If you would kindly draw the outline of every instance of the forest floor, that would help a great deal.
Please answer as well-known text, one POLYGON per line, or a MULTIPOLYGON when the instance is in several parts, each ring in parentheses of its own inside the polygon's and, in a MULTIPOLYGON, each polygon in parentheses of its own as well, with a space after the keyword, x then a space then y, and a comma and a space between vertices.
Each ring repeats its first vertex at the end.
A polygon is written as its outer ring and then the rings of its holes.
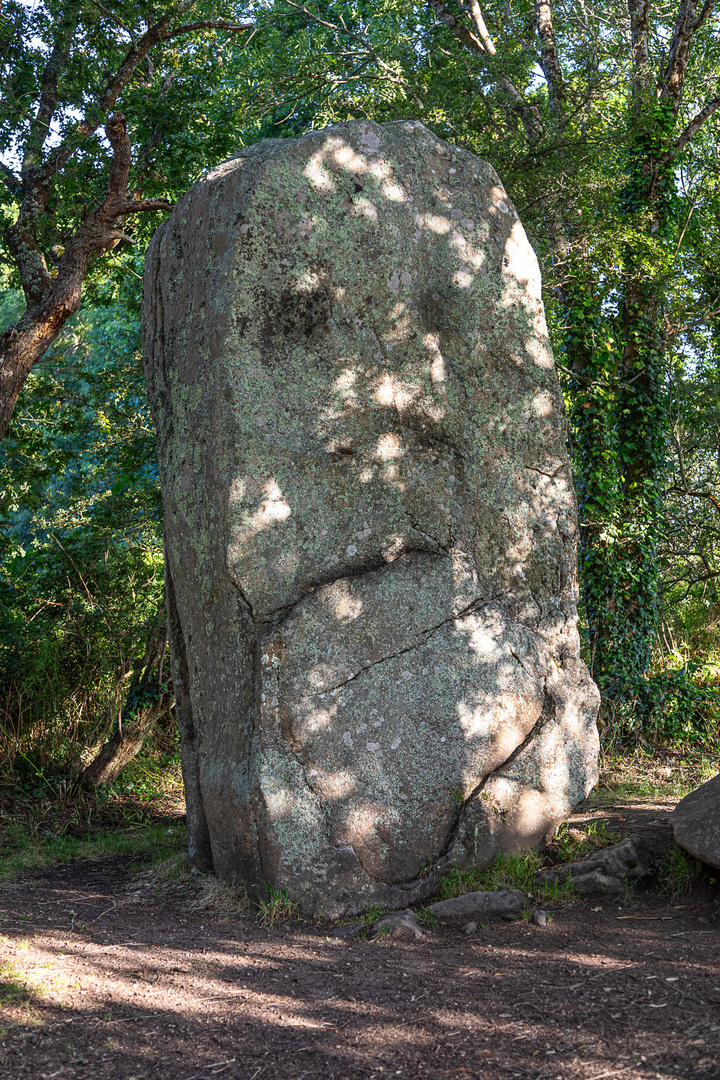
MULTIPOLYGON (((421 941, 333 937, 331 928, 288 917, 270 926, 213 880, 169 876, 148 855, 115 854, 28 869, 0 884, 0 1076, 69 1080, 205 1080, 222 1074, 224 1080, 442 1078, 457 1080, 594 1080, 622 1076, 625 1080, 720 1079, 720 888, 707 874, 689 893, 673 900, 657 881, 617 900, 569 900, 541 905, 553 916, 546 927, 488 919, 471 937, 448 925, 426 926, 421 941)), ((678 797, 644 792, 637 783, 601 790, 572 817, 574 829, 603 826, 609 834, 641 833, 660 862, 673 845, 667 817, 678 797)))

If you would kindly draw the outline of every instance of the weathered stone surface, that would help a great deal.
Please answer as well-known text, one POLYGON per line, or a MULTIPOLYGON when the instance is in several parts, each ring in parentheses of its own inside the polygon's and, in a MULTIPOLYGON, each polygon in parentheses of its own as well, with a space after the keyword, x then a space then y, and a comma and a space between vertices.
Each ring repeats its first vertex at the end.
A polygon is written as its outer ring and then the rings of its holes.
POLYGON ((262 142, 213 170, 184 197, 154 239, 146 263, 144 344, 149 391, 157 427, 165 516, 168 601, 174 683, 182 736, 191 862, 260 893, 269 884, 301 900, 302 911, 333 919, 375 904, 402 908, 433 892, 433 866, 488 862, 498 852, 541 841, 596 782, 598 694, 579 656, 576 608, 576 518, 567 456, 565 411, 547 339, 537 262, 511 203, 491 166, 439 140, 421 124, 355 121, 299 138, 262 142))
POLYGON ((580 895, 587 896, 616 895, 622 893, 624 889, 624 883, 623 879, 607 874, 601 869, 595 869, 588 872, 582 873, 572 877, 573 884, 580 895))
POLYGON ((692 856, 713 867, 720 868, 720 773, 681 800, 669 817, 676 842, 692 856))
POLYGON ((545 883, 572 880, 574 887, 583 895, 616 894, 623 891, 625 880, 636 880, 651 873, 652 855, 640 835, 633 834, 617 844, 594 852, 588 858, 542 871, 538 876, 538 880, 545 883))
POLYGON ((450 920, 492 915, 505 916, 516 916, 522 912, 525 901, 523 894, 520 890, 498 890, 496 891, 475 891, 429 905, 427 910, 439 919, 450 920))
POLYGON ((372 935, 376 936, 380 934, 389 933, 394 937, 418 940, 425 936, 418 923, 414 912, 411 908, 385 915, 378 919, 373 926, 372 935))

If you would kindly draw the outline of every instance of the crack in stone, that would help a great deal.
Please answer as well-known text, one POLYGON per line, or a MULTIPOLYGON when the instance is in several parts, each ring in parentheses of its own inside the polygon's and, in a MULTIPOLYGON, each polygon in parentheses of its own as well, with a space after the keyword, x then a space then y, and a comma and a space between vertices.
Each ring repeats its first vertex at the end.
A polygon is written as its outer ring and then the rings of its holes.
MULTIPOLYGON (((494 602, 494 598, 476 598, 472 602, 452 616, 421 632, 422 639, 396 652, 369 663, 354 674, 334 686, 322 691, 323 695, 331 694, 359 677, 376 666, 415 650, 425 644, 428 638, 444 626, 457 620, 480 606, 494 602)), ((303 696, 318 697, 318 693, 303 696)))
POLYGON ((553 473, 549 473, 537 467, 523 463, 523 466, 526 470, 533 471, 548 478, 553 479, 565 468, 565 463, 561 464, 553 473))
MULTIPOLYGON (((404 506, 404 512, 414 530, 433 544, 449 558, 452 558, 451 551, 436 538, 431 534, 422 529, 412 513, 404 506)), ((452 531, 448 525, 448 530, 450 533, 450 543, 452 543, 452 531)))
POLYGON ((533 674, 513 648, 511 644, 508 644, 508 646, 510 653, 516 661, 531 678, 534 678, 533 674))
POLYGON ((502 763, 486 775, 473 789, 458 809, 456 819, 448 832, 448 838, 444 847, 437 859, 433 868, 434 874, 441 874, 445 868, 442 864, 449 854, 457 838, 464 818, 470 803, 480 795, 491 779, 510 766, 551 720, 555 718, 556 712, 555 699, 547 692, 547 680, 543 678, 543 686, 544 702, 540 715, 531 729, 524 738, 502 763))
POLYGON ((251 619, 253 623, 258 624, 258 621, 254 614, 252 606, 248 598, 239 584, 231 578, 232 583, 237 591, 241 599, 246 606, 251 619))
MULTIPOLYGON (((413 900, 413 889, 422 891, 422 896, 427 896, 434 890, 436 882, 449 867, 443 865, 459 833, 466 811, 472 800, 478 797, 490 780, 512 764, 528 745, 533 741, 546 725, 554 719, 556 714, 555 699, 548 693, 545 678, 543 684, 544 701, 540 716, 526 736, 499 766, 490 772, 480 781, 458 809, 456 818, 449 831, 445 845, 428 872, 402 882, 388 882, 371 874, 365 867, 352 845, 343 845, 351 848, 363 873, 372 881, 388 888, 407 892, 409 901, 413 900)), ((334 849, 338 851, 338 845, 331 842, 328 835, 328 841, 334 849)))
MULTIPOLYGON (((403 557, 414 554, 438 554, 422 549, 411 548, 404 550, 398 555, 391 559, 381 559, 367 563, 358 568, 346 570, 334 576, 318 580, 296 599, 271 611, 264 617, 253 618, 259 627, 265 627, 272 626, 275 630, 286 620, 294 609, 318 590, 331 585, 339 581, 355 579, 386 568, 392 565, 403 557)), ((245 602, 250 606, 240 586, 234 581, 232 582, 245 602)))
POLYGON ((402 424, 401 429, 403 432, 407 430, 413 433, 416 437, 420 446, 425 449, 429 449, 433 447, 440 447, 450 452, 453 457, 458 459, 464 463, 465 459, 462 451, 449 440, 439 435, 418 428, 412 425, 402 424))

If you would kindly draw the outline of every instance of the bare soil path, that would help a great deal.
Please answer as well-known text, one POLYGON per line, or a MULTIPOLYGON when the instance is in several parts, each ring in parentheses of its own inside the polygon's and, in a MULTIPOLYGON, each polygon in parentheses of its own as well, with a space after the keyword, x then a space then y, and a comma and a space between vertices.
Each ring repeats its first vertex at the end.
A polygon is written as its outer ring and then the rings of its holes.
MULTIPOLYGON (((1 1026, 0 1077, 39 1080, 204 1080, 221 1074, 225 1080, 440 1078, 491 1080, 600 1080, 621 1075, 625 1080, 720 1080, 720 891, 714 887, 671 904, 657 888, 639 889, 627 900, 578 901, 555 906, 549 926, 491 921, 468 938, 451 926, 431 927, 421 942, 334 938, 327 927, 291 920, 267 930, 252 911, 226 915, 198 908, 199 883, 154 884, 140 880, 127 857, 77 862, 33 872, 0 887, 1 1026)), ((583 811, 574 820, 604 819, 613 830, 644 833, 659 857, 671 838, 665 818, 673 803, 630 801, 583 811)))

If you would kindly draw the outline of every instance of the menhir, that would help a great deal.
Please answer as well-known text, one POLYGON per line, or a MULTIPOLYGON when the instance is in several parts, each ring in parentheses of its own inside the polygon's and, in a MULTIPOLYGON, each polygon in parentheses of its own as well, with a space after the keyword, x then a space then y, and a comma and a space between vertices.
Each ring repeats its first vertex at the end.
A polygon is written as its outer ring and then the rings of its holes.
POLYGON ((596 783, 598 693, 580 656, 577 627, 576 511, 565 444, 567 421, 544 321, 538 266, 516 212, 491 166, 438 139, 420 123, 352 121, 294 139, 263 141, 213 170, 187 193, 151 243, 145 277, 144 342, 147 378, 157 429, 165 517, 168 605, 192 864, 260 894, 282 889, 308 913, 336 918, 377 904, 403 908, 433 891, 438 872, 541 842, 596 783))

